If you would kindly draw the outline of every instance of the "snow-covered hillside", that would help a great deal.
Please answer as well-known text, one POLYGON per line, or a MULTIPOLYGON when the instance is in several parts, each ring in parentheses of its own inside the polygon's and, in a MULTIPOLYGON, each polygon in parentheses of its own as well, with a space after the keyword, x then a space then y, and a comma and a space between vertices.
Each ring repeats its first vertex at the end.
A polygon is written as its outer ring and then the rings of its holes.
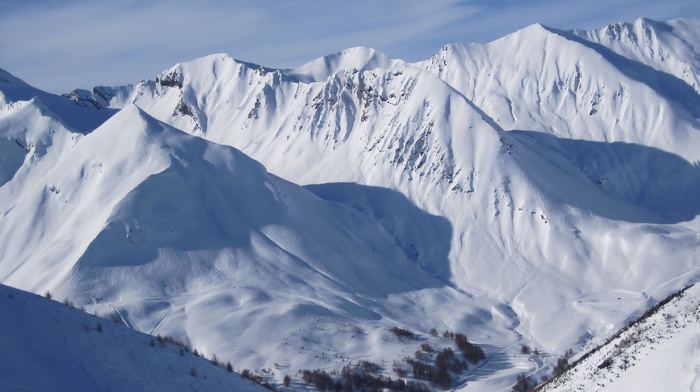
POLYGON ((183 352, 175 345, 116 324, 109 320, 96 317, 42 297, 6 286, 0 285, 0 373, 0 389, 4 391, 25 391, 29 390, 48 391, 118 391, 137 390, 160 391, 231 391, 267 391, 261 387, 220 366, 215 366, 208 360, 189 352, 183 352))
POLYGON ((289 70, 270 69, 216 54, 176 65, 153 79, 135 85, 78 90, 61 97, 39 92, 3 71, 0 88, 4 98, 0 110, 0 282, 39 293, 48 289, 97 311, 118 310, 130 326, 149 333, 167 333, 248 368, 339 369, 349 360, 368 359, 389 364, 417 350, 388 331, 398 325, 437 347, 446 344, 429 329, 461 331, 486 348, 487 362, 454 378, 453 388, 507 390, 521 371, 545 375, 565 350, 608 335, 668 293, 700 280, 700 197, 700 97, 697 92, 697 19, 660 23, 643 20, 621 27, 647 37, 628 44, 630 33, 570 32, 535 25, 488 44, 450 45, 425 62, 410 64, 367 48, 352 48, 289 70), (538 356, 520 354, 521 343, 538 349, 538 356))
POLYGON ((700 285, 696 285, 657 310, 654 314, 626 330, 619 335, 578 362, 574 367, 543 387, 540 391, 629 391, 634 390, 657 391, 700 391, 700 285))

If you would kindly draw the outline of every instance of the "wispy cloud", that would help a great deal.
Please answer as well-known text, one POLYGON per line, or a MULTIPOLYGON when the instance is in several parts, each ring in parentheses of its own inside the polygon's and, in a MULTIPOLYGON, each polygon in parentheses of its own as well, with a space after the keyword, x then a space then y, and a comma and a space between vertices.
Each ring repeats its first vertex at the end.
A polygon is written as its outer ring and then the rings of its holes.
POLYGON ((591 28, 622 20, 631 21, 641 16, 661 20, 684 16, 700 16, 700 4, 695 0, 667 0, 662 4, 655 0, 590 0, 586 2, 563 0, 516 1, 512 0, 406 0, 402 1, 372 0, 335 1, 295 0, 279 1, 167 0, 78 1, 66 2, 38 1, 5 1, 0 6, 0 66, 40 88, 62 93, 76 87, 88 88, 97 84, 116 84, 134 82, 149 77, 178 62, 213 53, 226 52, 239 59, 274 67, 293 67, 329 53, 353 46, 372 46, 394 57, 414 61, 427 58, 445 44, 455 42, 481 42, 495 39, 537 21, 558 28, 591 28))

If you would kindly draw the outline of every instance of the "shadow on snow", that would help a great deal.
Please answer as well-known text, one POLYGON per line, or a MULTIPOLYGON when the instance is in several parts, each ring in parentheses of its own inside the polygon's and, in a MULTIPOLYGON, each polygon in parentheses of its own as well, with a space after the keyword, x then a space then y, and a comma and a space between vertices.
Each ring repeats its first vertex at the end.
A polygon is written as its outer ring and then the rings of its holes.
POLYGON ((527 175, 561 202, 596 214, 609 219, 639 223, 654 223, 671 224, 694 219, 700 212, 700 164, 691 163, 676 155, 656 148, 631 143, 617 142, 610 143, 558 138, 544 133, 528 131, 511 131, 502 133, 508 139, 516 141, 517 145, 524 147, 519 153, 529 158, 521 163, 527 175))

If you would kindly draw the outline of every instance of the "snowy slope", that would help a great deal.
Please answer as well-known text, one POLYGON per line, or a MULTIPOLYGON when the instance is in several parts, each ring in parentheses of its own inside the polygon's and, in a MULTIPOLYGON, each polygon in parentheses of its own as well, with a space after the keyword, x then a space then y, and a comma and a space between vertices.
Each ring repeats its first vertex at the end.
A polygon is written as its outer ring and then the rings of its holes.
POLYGON ((219 366, 215 366, 207 359, 188 353, 179 354, 179 348, 170 343, 162 346, 156 342, 152 347, 154 338, 50 300, 3 285, 0 288, 0 345, 0 389, 7 391, 39 390, 44 391, 112 391, 137 390, 160 391, 225 390, 250 391, 267 390, 219 366), (98 331, 98 323, 102 330, 98 331))
MULTIPOLYGON (((651 55, 634 55, 636 48, 595 39, 600 33, 568 32, 535 25, 487 45, 450 45, 425 63, 409 64, 366 48, 352 48, 289 70, 274 70, 217 54, 179 64, 138 85, 73 92, 61 102, 73 101, 73 110, 122 110, 94 131, 82 136, 40 98, 29 102, 30 90, 0 110, 0 152, 8 155, 3 166, 0 281, 37 292, 49 289, 100 310, 118 308, 129 324, 144 332, 166 332, 250 367, 341 368, 345 357, 392 361, 414 351, 385 333, 396 323, 426 335, 430 328, 465 331, 473 341, 487 345, 491 362, 460 379, 454 386, 506 391, 522 369, 545 375, 561 352, 613 331, 665 295, 700 279, 698 248, 700 200, 698 96, 691 79, 651 55), (284 179, 307 185, 304 189, 273 176, 240 152, 214 143, 236 147, 284 179), (542 357, 519 356, 521 342, 538 348, 542 357)), ((691 65, 696 20, 669 21, 658 47, 691 65)), ((653 41, 639 41, 643 53, 653 41)))
POLYGON ((541 391, 627 391, 634 390, 657 391, 700 391, 700 286, 696 285, 684 293, 659 309, 655 314, 630 328, 579 362, 575 367, 545 386, 541 391))

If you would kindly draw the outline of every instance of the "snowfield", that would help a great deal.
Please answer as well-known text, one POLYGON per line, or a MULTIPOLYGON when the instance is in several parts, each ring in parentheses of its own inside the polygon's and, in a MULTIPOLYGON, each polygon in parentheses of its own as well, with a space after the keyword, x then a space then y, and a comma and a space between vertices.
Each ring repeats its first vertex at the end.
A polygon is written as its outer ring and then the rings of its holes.
MULTIPOLYGON (((700 20, 658 22, 642 19, 593 31, 563 31, 536 24, 489 44, 451 44, 426 61, 408 64, 368 48, 351 48, 292 69, 271 69, 218 54, 184 62, 135 85, 77 90, 62 97, 42 92, 0 69, 0 283, 36 293, 51 292, 97 314, 117 314, 128 327, 147 333, 168 335, 243 369, 258 370, 265 380, 279 386, 288 374, 299 388, 303 369, 341 372, 342 367, 368 360, 378 365, 377 375, 395 378, 424 342, 436 349, 426 361, 437 361, 437 352, 456 343, 442 337, 444 331, 460 332, 484 349, 487 359, 451 374, 450 388, 465 390, 510 390, 520 373, 538 380, 550 374, 560 355, 570 348, 575 353, 599 343, 667 295, 700 280, 700 86, 700 20), (413 332, 411 339, 391 332, 395 326, 413 332)), ((687 348, 695 337, 680 334, 673 349, 687 348)))

